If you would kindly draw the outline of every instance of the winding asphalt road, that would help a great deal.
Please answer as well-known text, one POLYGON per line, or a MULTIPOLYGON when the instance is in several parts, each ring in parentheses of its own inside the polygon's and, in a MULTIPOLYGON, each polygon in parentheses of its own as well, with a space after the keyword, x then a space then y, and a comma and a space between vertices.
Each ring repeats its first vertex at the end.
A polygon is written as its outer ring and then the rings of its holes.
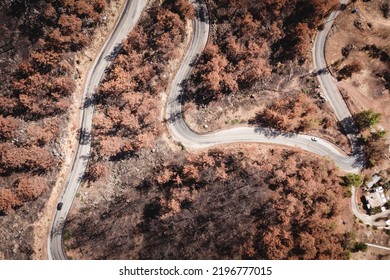
POLYGON ((81 113, 82 117, 79 125, 81 133, 78 148, 73 163, 72 169, 60 200, 63 204, 61 210, 57 210, 54 215, 48 240, 48 259, 66 259, 62 244, 62 232, 66 218, 78 189, 87 165, 90 153, 91 143, 90 139, 91 135, 93 114, 94 110, 93 97, 93 93, 98 86, 104 74, 104 70, 109 66, 110 60, 106 58, 113 54, 115 49, 127 35, 132 28, 136 25, 148 1, 146 0, 128 0, 124 7, 123 11, 115 27, 93 64, 88 73, 83 94, 84 100, 84 105, 81 109, 81 113))
MULTIPOLYGON (((189 0, 193 4, 197 14, 193 26, 194 30, 190 46, 181 66, 174 79, 166 108, 166 117, 172 137, 186 147, 193 149, 208 147, 213 145, 237 142, 253 142, 278 144, 291 147, 297 147, 324 157, 330 158, 342 169, 348 172, 360 172, 360 167, 355 158, 345 154, 334 145, 326 140, 318 138, 316 142, 311 140, 311 135, 283 134, 268 129, 249 127, 238 127, 203 135, 197 134, 189 129, 182 118, 181 95, 181 82, 190 76, 194 62, 201 54, 207 42, 209 34, 209 20, 206 6, 194 0, 189 0)), ((84 105, 82 109, 82 118, 80 124, 81 138, 70 175, 60 200, 63 204, 62 209, 55 212, 48 241, 48 259, 66 259, 62 244, 62 232, 64 223, 80 184, 81 179, 85 171, 90 152, 90 140, 94 107, 93 102, 93 93, 104 75, 104 69, 111 63, 105 59, 126 36, 135 25, 147 3, 147 0, 128 0, 121 16, 113 32, 108 39, 91 68, 87 78, 84 94, 84 105)), ((340 121, 351 116, 331 78, 327 79, 325 75, 320 75, 320 82, 334 109, 340 121)), ((314 52, 316 67, 326 67, 324 56, 324 42, 328 31, 337 13, 332 13, 323 32, 319 34, 314 52)))
MULTIPOLYGON (((267 143, 283 145, 291 147, 298 147, 307 151, 332 159, 338 167, 348 172, 359 172, 361 168, 355 157, 349 156, 344 153, 334 145, 326 140, 317 138, 317 142, 311 141, 312 136, 297 134, 285 134, 276 132, 269 129, 250 127, 239 127, 207 134, 198 134, 189 129, 182 117, 181 95, 182 91, 181 83, 190 76, 195 60, 199 57, 206 45, 209 33, 209 23, 206 4, 202 4, 198 1, 191 1, 194 5, 197 15, 194 20, 193 27, 194 27, 192 40, 189 49, 181 66, 174 79, 166 110, 166 118, 171 134, 175 140, 179 142, 186 147, 194 149, 208 147, 213 145, 237 142, 248 142, 267 143)), ((349 112, 342 100, 340 105, 337 99, 335 103, 338 111, 337 117, 350 117, 349 112)), ((317 57, 325 61, 323 57, 323 50, 317 47, 315 53, 318 53, 317 57)), ((334 85, 331 79, 328 81, 323 81, 324 85, 330 88, 334 85)), ((333 14, 328 22, 331 25, 337 13, 333 14)), ((329 97, 335 95, 338 91, 334 90, 328 93, 329 97)), ((320 38, 326 38, 326 34, 322 32, 320 38)))
MULTIPOLYGON (((331 105, 339 121, 351 118, 351 114, 347 106, 340 93, 332 75, 327 71, 328 66, 325 59, 325 45, 327 37, 332 27, 335 18, 339 15, 340 11, 339 10, 335 11, 332 11, 325 23, 323 29, 317 35, 314 43, 313 52, 313 60, 316 71, 322 70, 325 71, 321 74, 318 74, 318 79, 320 83, 323 93, 331 105)), ((348 1, 344 0, 339 2, 342 4, 347 4, 348 1)))

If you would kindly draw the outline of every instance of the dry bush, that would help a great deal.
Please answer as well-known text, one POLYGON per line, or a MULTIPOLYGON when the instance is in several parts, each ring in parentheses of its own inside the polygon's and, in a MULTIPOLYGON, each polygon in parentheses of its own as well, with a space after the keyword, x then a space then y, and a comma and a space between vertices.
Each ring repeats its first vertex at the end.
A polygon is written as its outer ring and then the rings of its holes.
POLYGON ((290 96, 280 100, 275 101, 268 106, 262 111, 258 113, 254 119, 250 121, 251 124, 273 128, 286 132, 293 132, 297 133, 302 132, 306 132, 321 127, 324 129, 334 126, 335 122, 323 116, 323 114, 316 104, 304 94, 302 92, 296 96, 290 96))

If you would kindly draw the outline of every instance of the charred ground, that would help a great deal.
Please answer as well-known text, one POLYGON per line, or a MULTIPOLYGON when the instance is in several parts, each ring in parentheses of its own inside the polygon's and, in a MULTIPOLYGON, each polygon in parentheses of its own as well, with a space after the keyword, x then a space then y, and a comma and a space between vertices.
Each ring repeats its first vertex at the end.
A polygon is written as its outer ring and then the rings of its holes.
POLYGON ((93 203, 90 199, 77 201, 78 210, 71 215, 65 230, 67 237, 65 244, 71 257, 86 259, 270 259, 344 259, 349 246, 346 229, 341 222, 340 210, 343 204, 343 190, 339 183, 340 179, 332 163, 295 151, 288 151, 280 149, 263 149, 239 145, 232 149, 217 149, 191 154, 175 154, 176 160, 164 161, 165 156, 160 157, 160 147, 152 156, 156 158, 140 175, 133 166, 140 166, 143 159, 134 159, 125 164, 113 166, 109 179, 103 178, 82 190, 80 197, 89 197, 90 192, 104 193, 104 200, 100 199, 100 203, 93 203), (114 192, 108 195, 102 187, 114 178, 122 183, 114 192))

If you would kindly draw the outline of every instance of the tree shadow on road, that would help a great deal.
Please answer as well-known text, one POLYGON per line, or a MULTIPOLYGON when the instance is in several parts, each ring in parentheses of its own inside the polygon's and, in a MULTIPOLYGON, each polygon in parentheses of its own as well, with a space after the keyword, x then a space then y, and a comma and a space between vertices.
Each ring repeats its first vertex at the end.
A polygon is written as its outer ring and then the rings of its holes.
POLYGON ((87 97, 86 97, 84 101, 83 108, 83 109, 87 109, 88 107, 93 106, 96 104, 96 99, 94 95, 91 96, 87 97))
POLYGON ((104 57, 105 60, 108 61, 113 61, 119 53, 122 47, 121 43, 117 43, 119 44, 116 44, 111 53, 104 57))
MULTIPOLYGON (((209 23, 209 16, 207 8, 205 6, 201 5, 195 12, 195 17, 200 20, 200 21, 205 23, 209 23)), ((198 1, 202 4, 204 4, 203 1, 198 1)))
POLYGON ((183 118, 183 116, 182 112, 176 112, 178 113, 171 114, 168 119, 165 119, 165 122, 171 124, 182 118, 183 118))
POLYGON ((255 133, 263 135, 268 138, 274 138, 278 136, 280 136, 288 138, 293 138, 297 136, 298 135, 297 133, 289 132, 284 132, 276 130, 271 128, 261 127, 256 127, 255 129, 255 133))
POLYGON ((92 136, 91 137, 91 132, 87 131, 83 128, 82 128, 78 130, 79 138, 79 144, 82 145, 87 145, 91 144, 91 140, 92 136))
POLYGON ((325 68, 321 68, 316 70, 311 73, 312 76, 314 77, 326 74, 330 73, 329 72, 329 68, 327 67, 323 67, 325 68))

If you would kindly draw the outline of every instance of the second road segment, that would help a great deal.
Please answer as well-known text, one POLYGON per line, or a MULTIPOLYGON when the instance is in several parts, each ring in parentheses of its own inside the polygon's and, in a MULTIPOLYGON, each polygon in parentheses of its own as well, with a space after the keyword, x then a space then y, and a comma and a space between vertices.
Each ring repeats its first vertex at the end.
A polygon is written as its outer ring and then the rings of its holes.
MULTIPOLYGON (((205 134, 198 134, 189 129, 183 118, 182 111, 182 82, 189 78, 195 61, 201 54, 207 43, 209 32, 209 22, 206 5, 197 1, 191 1, 195 8, 196 14, 193 25, 193 37, 191 41, 189 49, 174 79, 166 110, 166 118, 171 134, 175 140, 187 147, 195 149, 202 148, 214 145, 238 142, 251 142, 276 144, 300 148, 318 155, 328 157, 334 161, 336 165, 345 171, 350 172, 360 172, 360 167, 355 157, 349 156, 340 151, 335 145, 323 139, 319 139, 314 143, 311 136, 298 134, 288 134, 278 133, 268 129, 252 127, 241 127, 205 134)), ((340 111, 347 110, 341 117, 350 113, 345 107, 341 107, 340 111)), ((337 14, 332 14, 329 23, 331 24, 337 14)), ((334 95, 332 92, 328 95, 334 95)))

